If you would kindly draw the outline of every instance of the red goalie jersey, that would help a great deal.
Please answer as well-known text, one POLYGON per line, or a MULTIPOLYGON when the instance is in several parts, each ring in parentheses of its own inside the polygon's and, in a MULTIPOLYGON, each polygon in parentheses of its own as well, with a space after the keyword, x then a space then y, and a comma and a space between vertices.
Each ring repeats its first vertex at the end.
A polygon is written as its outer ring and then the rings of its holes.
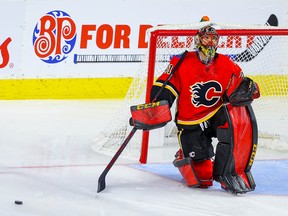
MULTIPOLYGON (((189 52, 180 66, 168 83, 160 98, 171 98, 169 103, 173 103, 174 99, 178 98, 177 107, 176 123, 182 126, 186 126, 198 124, 211 118, 223 104, 223 97, 227 89, 231 92, 239 85, 243 77, 240 67, 236 64, 227 56, 220 54, 215 54, 215 60, 208 65, 203 64, 199 59, 196 52, 189 52)), ((161 87, 178 61, 180 56, 174 56, 171 60, 169 65, 165 71, 157 80, 153 85, 153 89, 161 87)))

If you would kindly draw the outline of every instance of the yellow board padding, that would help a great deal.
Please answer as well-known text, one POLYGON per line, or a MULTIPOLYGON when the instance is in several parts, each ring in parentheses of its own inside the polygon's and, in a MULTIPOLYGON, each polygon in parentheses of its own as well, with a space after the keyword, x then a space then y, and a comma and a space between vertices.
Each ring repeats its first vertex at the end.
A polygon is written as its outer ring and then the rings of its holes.
POLYGON ((42 99, 86 99, 109 98, 124 98, 128 90, 133 79, 132 77, 126 77, 120 78, 68 78, 46 79, 26 79, 0 80, 0 99, 3 100, 42 99))
MULTIPOLYGON (((0 100, 41 99, 101 99, 105 98, 110 99, 117 99, 124 98, 133 80, 133 77, 116 77, 114 78, 68 78, 46 79, 4 79, 0 80, 0 100)), ((256 76, 248 76, 259 84, 261 96, 284 96, 288 96, 288 75, 260 75, 256 76)))
POLYGON ((262 75, 248 76, 256 82, 258 83, 260 90, 261 96, 288 96, 288 74, 286 75, 262 75))

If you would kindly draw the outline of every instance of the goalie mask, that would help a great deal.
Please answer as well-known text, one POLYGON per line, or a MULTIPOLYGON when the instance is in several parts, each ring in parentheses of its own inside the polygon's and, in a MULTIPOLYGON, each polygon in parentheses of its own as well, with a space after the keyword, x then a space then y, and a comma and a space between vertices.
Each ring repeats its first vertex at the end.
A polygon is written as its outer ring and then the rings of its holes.
POLYGON ((203 63, 208 64, 213 60, 213 59, 216 53, 217 48, 219 40, 219 36, 217 32, 216 33, 216 29, 209 25, 200 29, 197 33, 195 37, 195 44, 197 52, 202 52, 203 54, 206 58, 201 58, 200 54, 199 57, 200 59, 203 63))

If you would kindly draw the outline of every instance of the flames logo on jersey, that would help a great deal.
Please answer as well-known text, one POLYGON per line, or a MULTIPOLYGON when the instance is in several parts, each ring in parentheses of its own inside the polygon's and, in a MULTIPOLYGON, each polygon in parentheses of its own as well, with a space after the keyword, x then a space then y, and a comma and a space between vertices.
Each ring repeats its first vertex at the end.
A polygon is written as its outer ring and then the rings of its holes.
POLYGON ((197 107, 201 106, 210 107, 216 104, 220 99, 222 95, 222 87, 220 83, 216 81, 212 80, 213 81, 203 82, 198 82, 191 86, 190 87, 190 92, 192 93, 191 97, 191 101, 194 106, 197 107))

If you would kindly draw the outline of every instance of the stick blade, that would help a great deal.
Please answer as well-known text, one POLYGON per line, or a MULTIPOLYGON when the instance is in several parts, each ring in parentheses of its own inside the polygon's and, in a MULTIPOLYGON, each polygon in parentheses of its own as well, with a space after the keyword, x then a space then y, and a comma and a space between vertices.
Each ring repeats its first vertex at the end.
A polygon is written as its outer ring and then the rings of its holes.
POLYGON ((266 23, 266 25, 271 26, 278 26, 278 19, 275 14, 271 14, 266 23))
POLYGON ((101 192, 102 191, 106 188, 105 178, 101 178, 103 177, 101 175, 98 180, 98 186, 97 193, 101 192))

